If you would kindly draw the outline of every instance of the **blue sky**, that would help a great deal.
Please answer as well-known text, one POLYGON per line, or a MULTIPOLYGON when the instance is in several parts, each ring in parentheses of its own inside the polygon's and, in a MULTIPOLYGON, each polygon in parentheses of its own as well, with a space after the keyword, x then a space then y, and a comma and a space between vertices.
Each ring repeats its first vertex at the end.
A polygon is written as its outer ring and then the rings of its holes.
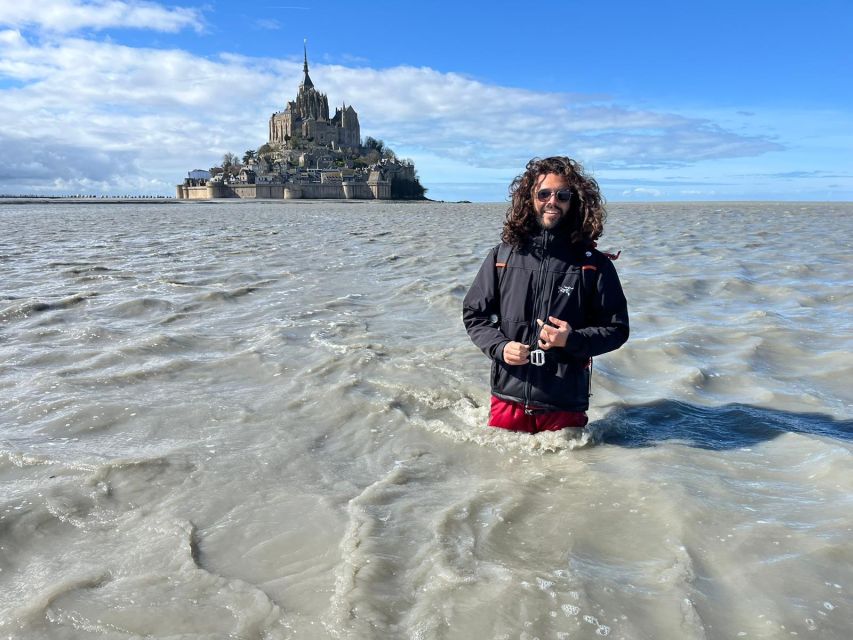
POLYGON ((837 1, 619 1, 543 3, 528 11, 511 2, 301 2, 297 0, 192 3, 119 0, 43 0, 37 4, 0 0, 0 183, 0 193, 171 194, 189 169, 213 166, 226 151, 239 154, 266 141, 268 117, 295 96, 301 76, 303 39, 307 39, 312 80, 333 104, 350 103, 358 110, 363 134, 382 139, 401 156, 413 159, 430 198, 449 200, 504 201, 508 184, 530 157, 565 153, 581 161, 598 179, 608 201, 711 200, 853 200, 853 46, 853 4, 837 1))

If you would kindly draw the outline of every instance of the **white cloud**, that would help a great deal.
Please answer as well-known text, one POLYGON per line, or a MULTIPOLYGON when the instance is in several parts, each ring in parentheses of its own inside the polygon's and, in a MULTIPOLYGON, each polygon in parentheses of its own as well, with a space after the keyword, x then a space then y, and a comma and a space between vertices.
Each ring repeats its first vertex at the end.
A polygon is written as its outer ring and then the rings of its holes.
MULTIPOLYGON (((240 154, 266 141, 268 117, 295 96, 301 73, 301 62, 223 55, 211 60, 181 50, 143 49, 73 37, 60 37, 44 42, 12 29, 0 32, 0 146, 9 151, 0 156, 0 192, 67 189, 84 189, 126 193, 130 187, 169 194, 189 169, 211 166, 226 150, 240 154)), ((443 73, 427 68, 399 67, 382 70, 321 65, 310 69, 316 87, 327 93, 332 104, 353 104, 359 113, 363 134, 381 138, 401 155, 414 158, 426 187, 434 174, 435 182, 504 183, 520 170, 531 155, 569 154, 599 168, 622 168, 680 166, 711 158, 749 157, 779 147, 769 139, 739 135, 719 127, 709 120, 597 102, 583 96, 536 92, 487 84, 455 73, 443 73), (456 176, 441 169, 440 165, 455 167, 456 176)), ((47 8, 96 6, 69 1, 47 3, 47 8)), ((132 5, 154 11, 159 5, 132 5)), ((497 190, 497 200, 505 193, 505 186, 497 190)))
POLYGON ((427 68, 400 67, 384 70, 330 66, 311 73, 316 85, 327 91, 331 99, 356 104, 364 127, 371 135, 382 137, 391 147, 405 146, 414 152, 425 149, 480 167, 517 166, 529 159, 531 149, 538 149, 538 156, 565 152, 602 166, 677 166, 709 158, 752 156, 782 147, 764 138, 743 136, 723 129, 705 119, 689 118, 675 114, 634 109, 614 104, 598 104, 577 96, 537 92, 490 85, 453 73, 443 73, 427 68), (383 131, 373 130, 370 123, 381 123, 383 131))
POLYGON ((177 32, 187 28, 200 30, 202 26, 201 14, 196 9, 180 8, 167 8, 153 2, 113 0, 44 0, 24 2, 9 0, 0 0, 0 26, 19 28, 34 27, 51 33, 69 33, 85 29, 100 30, 119 27, 128 28, 147 29, 164 32, 177 32))
POLYGON ((704 198, 711 197, 715 195, 716 191, 712 190, 690 189, 685 189, 677 191, 680 195, 689 196, 701 196, 704 198))
POLYGON ((656 188, 642 187, 630 189, 622 191, 622 195, 626 197, 633 197, 637 196, 644 197, 651 197, 658 198, 664 195, 664 192, 656 188))
POLYGON ((277 82, 273 73, 254 71, 246 60, 231 56, 209 61, 178 50, 138 49, 74 38, 46 45, 33 45, 15 32, 0 32, 0 76, 18 81, 18 85, 0 90, 0 175, 0 193, 34 192, 60 189, 53 181, 61 178, 61 188, 75 192, 83 189, 127 193, 129 185, 168 195, 191 167, 212 165, 226 150, 240 154, 263 140, 277 82))

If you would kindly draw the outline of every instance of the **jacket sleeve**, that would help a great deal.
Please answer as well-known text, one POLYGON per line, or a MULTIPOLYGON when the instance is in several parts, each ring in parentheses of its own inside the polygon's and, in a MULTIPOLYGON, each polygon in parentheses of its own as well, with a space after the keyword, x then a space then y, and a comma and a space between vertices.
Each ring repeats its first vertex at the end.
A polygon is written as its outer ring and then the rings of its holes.
POLYGON ((590 307, 587 311, 588 326, 574 330, 569 334, 565 348, 567 354, 576 358, 589 358, 618 349, 629 338, 629 324, 627 304, 615 267, 609 259, 603 258, 600 262, 592 295, 588 297, 590 307))
POLYGON ((498 323, 493 323, 492 316, 499 317, 500 313, 500 305, 497 274, 495 264, 497 248, 493 248, 486 257, 473 283, 469 289, 463 301, 463 322, 467 332, 473 343, 485 353, 490 359, 502 361, 503 348, 510 341, 501 331, 498 323))

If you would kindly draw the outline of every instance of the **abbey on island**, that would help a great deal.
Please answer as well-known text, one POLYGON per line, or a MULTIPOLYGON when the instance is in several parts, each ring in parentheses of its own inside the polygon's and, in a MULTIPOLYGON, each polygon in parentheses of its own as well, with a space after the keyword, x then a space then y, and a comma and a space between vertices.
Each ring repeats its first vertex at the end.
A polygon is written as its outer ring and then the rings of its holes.
POLYGON ((306 46, 304 53, 303 77, 295 99, 288 102, 284 110, 271 114, 268 141, 256 150, 248 150, 240 162, 234 154, 226 154, 220 167, 190 171, 187 178, 176 189, 177 199, 248 198, 293 199, 423 199, 425 190, 420 184, 412 161, 399 159, 379 140, 369 137, 362 143, 358 115, 354 108, 345 104, 335 109, 335 114, 331 118, 328 97, 316 89, 309 75, 306 46))

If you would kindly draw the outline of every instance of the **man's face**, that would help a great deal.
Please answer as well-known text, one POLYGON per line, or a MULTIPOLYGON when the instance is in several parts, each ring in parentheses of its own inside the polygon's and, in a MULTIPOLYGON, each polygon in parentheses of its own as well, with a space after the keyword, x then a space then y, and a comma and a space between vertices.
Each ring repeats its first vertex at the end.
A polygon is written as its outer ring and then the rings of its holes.
POLYGON ((536 217, 541 227, 549 230, 555 228, 560 221, 568 215, 571 201, 561 202, 556 195, 557 191, 569 189, 570 185, 565 177, 560 175, 550 173, 538 175, 533 190, 532 199, 536 217), (550 189, 553 194, 545 201, 540 201, 536 194, 543 189, 550 189))

